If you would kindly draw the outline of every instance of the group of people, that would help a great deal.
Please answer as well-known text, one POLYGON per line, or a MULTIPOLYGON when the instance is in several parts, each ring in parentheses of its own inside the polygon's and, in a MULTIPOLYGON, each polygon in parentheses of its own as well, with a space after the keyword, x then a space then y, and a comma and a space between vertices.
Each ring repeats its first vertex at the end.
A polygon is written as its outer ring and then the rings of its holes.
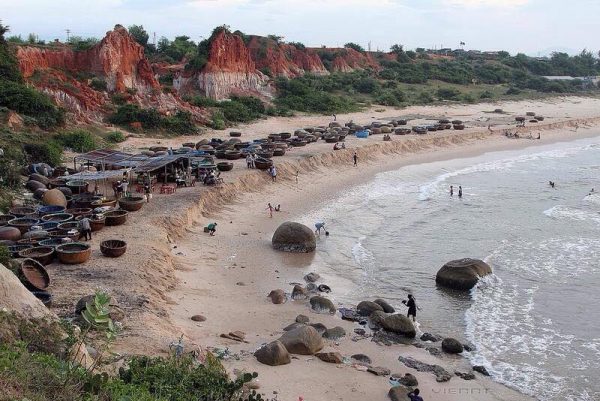
MULTIPOLYGON (((462 186, 459 185, 458 190, 458 197, 461 198, 462 198, 463 195, 462 186)), ((450 196, 452 196, 454 195, 454 187, 452 184, 450 187, 450 192, 449 190, 450 196)))
POLYGON ((339 142, 336 142, 334 145, 333 150, 347 149, 346 148, 345 142, 343 142, 342 141, 341 146, 339 142))
POLYGON ((270 203, 268 203, 267 209, 269 212, 271 218, 273 217, 273 213, 274 211, 277 212, 281 211, 281 205, 279 204, 276 206, 274 206, 270 203))
POLYGON ((124 196, 127 196, 129 183, 125 175, 124 178, 121 180, 116 181, 112 183, 112 187, 116 199, 119 199, 124 196))
POLYGON ((250 169, 256 168, 255 163, 256 159, 256 155, 252 153, 247 153, 246 158, 247 168, 250 169))
POLYGON ((220 170, 216 175, 213 170, 209 170, 204 176, 202 180, 204 185, 215 185, 219 182, 220 178, 220 170))
POLYGON ((388 134, 384 134, 383 139, 383 141, 391 141, 392 139, 390 135, 388 134))

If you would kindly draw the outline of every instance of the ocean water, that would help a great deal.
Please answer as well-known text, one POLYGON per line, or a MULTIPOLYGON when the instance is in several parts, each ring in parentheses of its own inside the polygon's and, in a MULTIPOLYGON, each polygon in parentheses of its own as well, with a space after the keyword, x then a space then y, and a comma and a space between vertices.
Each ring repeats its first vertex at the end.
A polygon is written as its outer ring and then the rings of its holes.
POLYGON ((456 337, 473 343, 477 350, 467 355, 473 363, 485 365, 496 380, 542 400, 600 400, 600 329, 600 142, 599 138, 531 147, 523 150, 489 153, 476 157, 410 166, 377 175, 371 182, 348 190, 302 218, 310 226, 323 219, 331 236, 319 238, 317 255, 312 269, 320 273, 333 289, 335 300, 350 304, 376 297, 387 299, 402 312, 406 311, 401 302, 409 292, 414 294, 420 309, 417 319, 421 330, 456 337), (436 287, 434 274, 447 261, 465 257, 481 258, 491 264, 494 272, 469 293, 458 294, 436 287), (464 196, 460 200, 456 194, 458 185, 462 185, 464 196), (456 187, 454 198, 449 196, 449 185, 456 187), (549 179, 556 183, 555 190, 548 185, 549 179), (590 194, 592 187, 599 192, 590 194))

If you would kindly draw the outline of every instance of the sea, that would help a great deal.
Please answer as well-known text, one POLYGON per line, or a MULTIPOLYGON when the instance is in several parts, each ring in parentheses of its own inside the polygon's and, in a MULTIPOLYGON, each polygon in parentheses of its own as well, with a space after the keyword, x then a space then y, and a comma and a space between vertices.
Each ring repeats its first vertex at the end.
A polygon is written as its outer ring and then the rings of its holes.
POLYGON ((380 297, 387 300, 401 312, 407 312, 401 301, 410 293, 414 295, 420 309, 417 317, 419 330, 457 338, 475 345, 475 351, 465 353, 473 364, 484 365, 495 380, 543 401, 577 401, 600 400, 600 314, 600 137, 529 147, 519 150, 486 153, 478 156, 409 166, 379 174, 368 183, 349 189, 302 217, 304 223, 311 226, 318 221, 325 221, 329 236, 320 236, 312 270, 317 271, 332 288, 334 300, 347 304, 380 297), (466 257, 481 259, 492 265, 493 274, 480 281, 471 292, 459 293, 436 287, 435 274, 447 261, 466 257), (457 186, 462 186, 463 198, 457 196, 457 186), (449 194, 451 184, 455 187, 454 197, 449 194))

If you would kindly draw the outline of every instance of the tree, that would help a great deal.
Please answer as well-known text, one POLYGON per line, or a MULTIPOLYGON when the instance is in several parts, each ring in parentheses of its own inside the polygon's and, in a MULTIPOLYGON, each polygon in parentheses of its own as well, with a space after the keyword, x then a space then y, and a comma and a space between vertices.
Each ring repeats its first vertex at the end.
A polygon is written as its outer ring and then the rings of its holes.
POLYGON ((403 45, 395 44, 391 46, 390 50, 392 53, 399 54, 404 52, 403 47, 403 45))
POLYGON ((0 19, 0 41, 4 41, 4 35, 10 30, 9 26, 2 25, 2 21, 0 19))
POLYGON ((364 48, 361 46, 355 43, 351 42, 344 44, 345 49, 346 48, 351 48, 359 52, 364 52, 364 48))
POLYGON ((29 33, 28 35, 27 42, 30 44, 34 44, 38 41, 37 36, 37 35, 33 33, 29 33))
POLYGON ((147 46, 149 38, 149 35, 142 25, 132 25, 128 27, 128 31, 139 44, 145 47, 147 46))

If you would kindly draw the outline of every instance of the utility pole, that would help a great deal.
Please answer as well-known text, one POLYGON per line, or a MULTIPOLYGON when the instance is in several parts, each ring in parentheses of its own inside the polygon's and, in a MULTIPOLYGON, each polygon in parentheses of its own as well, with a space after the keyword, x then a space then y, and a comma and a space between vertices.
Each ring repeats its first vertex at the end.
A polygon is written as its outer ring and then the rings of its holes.
POLYGON ((156 32, 153 32, 153 45, 156 46, 156 32))
POLYGON ((369 41, 368 44, 368 51, 371 52, 371 41, 369 41))
POLYGON ((71 30, 70 29, 66 29, 67 37, 67 42, 69 42, 70 38, 70 34, 71 30))

